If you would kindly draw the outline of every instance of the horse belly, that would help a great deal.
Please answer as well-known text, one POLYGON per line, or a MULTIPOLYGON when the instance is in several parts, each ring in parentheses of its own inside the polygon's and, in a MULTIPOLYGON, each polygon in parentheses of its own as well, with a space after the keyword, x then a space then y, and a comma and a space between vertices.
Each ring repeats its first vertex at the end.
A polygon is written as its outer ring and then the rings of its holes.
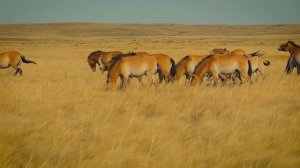
POLYGON ((127 66, 128 70, 128 74, 134 76, 142 76, 146 74, 147 70, 147 66, 145 65, 141 65, 137 67, 135 67, 127 66))
POLYGON ((217 65, 216 67, 216 71, 219 73, 226 74, 230 74, 235 72, 238 68, 237 64, 235 63, 228 65, 217 65))
POLYGON ((0 68, 2 69, 10 67, 9 62, 9 58, 6 57, 6 58, 0 60, 0 68))

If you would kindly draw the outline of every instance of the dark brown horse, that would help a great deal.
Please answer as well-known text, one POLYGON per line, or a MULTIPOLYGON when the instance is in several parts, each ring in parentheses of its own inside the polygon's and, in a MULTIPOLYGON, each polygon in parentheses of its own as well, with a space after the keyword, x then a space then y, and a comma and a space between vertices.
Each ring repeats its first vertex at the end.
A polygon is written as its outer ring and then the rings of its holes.
POLYGON ((105 65, 114 57, 123 53, 119 51, 114 51, 106 52, 98 50, 90 53, 87 58, 87 61, 92 70, 92 71, 96 71, 96 65, 98 65, 101 71, 106 71, 110 68, 105 65))
POLYGON ((300 46, 296 44, 292 41, 287 41, 289 42, 284 43, 279 46, 278 50, 281 51, 289 52, 290 54, 290 56, 288 60, 287 64, 285 68, 286 73, 288 74, 292 73, 293 70, 296 66, 297 68, 297 74, 300 75, 300 46))

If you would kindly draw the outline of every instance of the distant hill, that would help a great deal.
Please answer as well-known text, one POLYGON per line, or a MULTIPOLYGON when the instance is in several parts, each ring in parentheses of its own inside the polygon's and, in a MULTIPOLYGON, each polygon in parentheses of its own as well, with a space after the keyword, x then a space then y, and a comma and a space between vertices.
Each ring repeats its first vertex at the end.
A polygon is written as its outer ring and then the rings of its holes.
POLYGON ((85 23, 54 23, 52 24, 0 24, 0 37, 46 37, 50 36, 75 37, 85 37, 118 36, 194 36, 198 35, 203 36, 245 36, 268 35, 287 35, 300 34, 300 25, 253 25, 249 26, 243 25, 192 25, 170 24, 107 24, 85 23))

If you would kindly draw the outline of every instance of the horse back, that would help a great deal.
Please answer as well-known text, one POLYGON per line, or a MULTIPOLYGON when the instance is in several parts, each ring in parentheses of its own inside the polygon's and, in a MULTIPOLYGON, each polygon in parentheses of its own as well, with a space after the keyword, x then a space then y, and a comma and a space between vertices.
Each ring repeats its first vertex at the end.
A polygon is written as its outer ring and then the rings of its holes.
POLYGON ((171 68, 172 67, 171 58, 170 56, 163 54, 154 54, 150 56, 154 56, 155 57, 157 61, 160 66, 162 73, 164 76, 168 76, 171 68))
POLYGON ((246 55, 245 51, 241 49, 236 49, 230 52, 232 53, 230 54, 235 55, 246 55))
POLYGON ((137 71, 142 71, 142 70, 146 71, 153 72, 157 70, 157 64, 158 62, 155 57, 152 57, 148 55, 135 55, 137 56, 125 57, 122 58, 118 61, 120 65, 121 66, 123 71, 130 71, 130 73, 134 74, 136 70, 137 71))
POLYGON ((21 60, 21 54, 19 52, 15 51, 9 51, 11 52, 6 52, 0 53, 0 63, 3 64, 8 63, 12 65, 14 64, 18 64, 21 60))

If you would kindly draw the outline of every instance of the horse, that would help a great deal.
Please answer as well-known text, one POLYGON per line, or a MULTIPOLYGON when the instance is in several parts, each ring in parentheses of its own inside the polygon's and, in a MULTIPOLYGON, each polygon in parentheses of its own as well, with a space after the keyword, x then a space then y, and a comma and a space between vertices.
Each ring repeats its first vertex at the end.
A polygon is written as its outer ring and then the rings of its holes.
POLYGON ((218 80, 220 75, 228 75, 233 74, 237 72, 244 78, 251 82, 252 67, 250 62, 247 57, 240 55, 234 55, 232 54, 224 56, 218 54, 214 54, 207 57, 200 62, 195 69, 195 70, 192 75, 192 79, 191 84, 194 85, 197 83, 201 84, 205 75, 205 74, 210 73, 212 76, 214 81, 214 85, 217 85, 219 80, 218 80))
POLYGON ((285 43, 284 43, 279 46, 278 50, 281 51, 289 52, 290 54, 290 56, 288 60, 287 64, 285 68, 285 72, 288 74, 291 74, 294 68, 297 67, 297 74, 300 75, 300 46, 293 42, 294 41, 289 41, 285 43))
POLYGON ((89 54, 87 58, 87 61, 93 72, 97 71, 96 70, 96 65, 98 64, 100 70, 102 71, 106 71, 110 68, 105 64, 111 60, 111 58, 121 54, 123 53, 119 51, 114 51, 106 52, 98 50, 99 51, 94 51, 89 54), (100 63, 99 61, 100 59, 100 63))
POLYGON ((136 55, 124 57, 118 57, 120 58, 114 60, 112 63, 107 75, 107 89, 112 90, 114 90, 116 86, 117 81, 120 76, 121 80, 121 84, 120 88, 122 88, 126 87, 129 83, 129 78, 147 76, 148 80, 152 85, 153 81, 153 75, 159 72, 159 66, 158 62, 155 57, 143 54, 144 55, 136 55))
POLYGON ((191 76, 195 69, 195 68, 202 59, 206 57, 206 55, 188 55, 184 57, 176 64, 176 70, 175 75, 173 79, 173 81, 178 82, 180 80, 181 76, 185 75, 187 80, 189 80, 191 76))
MULTIPOLYGON (((256 51, 249 54, 245 54, 247 53, 245 51, 241 49, 237 49, 230 51, 225 48, 224 49, 216 48, 218 49, 213 49, 210 53, 225 55, 231 55, 229 54, 238 55, 242 55, 248 57, 252 65, 252 72, 255 78, 255 81, 257 81, 257 72, 259 72, 260 73, 263 80, 265 79, 265 77, 263 73, 264 66, 268 66, 270 65, 270 61, 261 59, 263 58, 260 57, 263 55, 265 55, 259 51, 256 51)), ((241 79, 238 75, 240 74, 236 73, 230 76, 234 82, 235 84, 235 78, 237 78, 241 79)), ((222 81, 227 81, 225 80, 230 78, 227 78, 223 77, 224 80, 222 81)))
POLYGON ((32 63, 32 64, 36 64, 36 62, 29 60, 26 59, 25 56, 16 51, 12 51, 8 52, 0 53, 0 68, 3 69, 11 67, 15 69, 16 70, 15 75, 20 74, 18 75, 22 75, 23 74, 23 70, 21 68, 21 64, 22 62, 27 64, 32 63))
POLYGON ((245 54, 247 53, 243 50, 241 49, 235 49, 231 51, 226 49, 227 48, 216 48, 210 51, 211 56, 212 55, 216 54, 227 55, 233 54, 234 55, 244 55, 248 57, 259 56, 263 55, 264 54, 260 53, 260 51, 256 51, 249 54, 245 54))
POLYGON ((250 60, 252 67, 252 74, 254 75, 255 79, 256 82, 257 80, 257 75, 256 75, 258 71, 260 74, 262 79, 264 80, 265 78, 264 72, 263 74, 264 68, 265 66, 269 66, 270 65, 270 61, 262 59, 261 56, 264 54, 257 54, 255 55, 247 58, 250 60))
POLYGON ((155 57, 160 67, 159 78, 159 82, 162 83, 162 81, 170 82, 173 78, 175 75, 176 71, 176 67, 174 59, 173 60, 170 56, 163 54, 152 54, 149 56, 151 56, 155 57))

